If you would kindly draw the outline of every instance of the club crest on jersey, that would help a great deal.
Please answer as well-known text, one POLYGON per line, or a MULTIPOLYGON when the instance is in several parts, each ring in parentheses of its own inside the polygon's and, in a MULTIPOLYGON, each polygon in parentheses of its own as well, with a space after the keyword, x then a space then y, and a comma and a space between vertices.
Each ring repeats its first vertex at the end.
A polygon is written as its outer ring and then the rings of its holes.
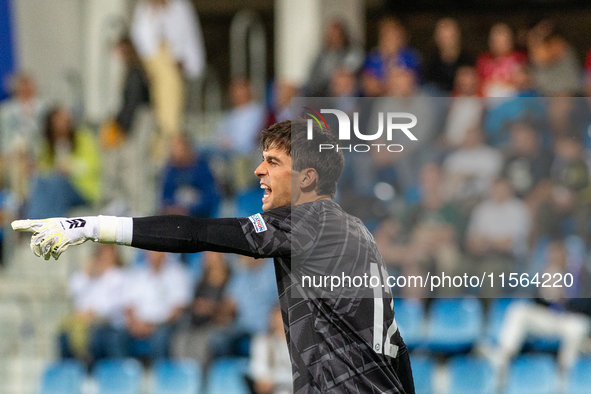
POLYGON ((252 223, 255 229, 255 232, 258 233, 262 232, 267 231, 267 227, 265 222, 263 218, 260 213, 259 213, 249 217, 249 219, 252 223))

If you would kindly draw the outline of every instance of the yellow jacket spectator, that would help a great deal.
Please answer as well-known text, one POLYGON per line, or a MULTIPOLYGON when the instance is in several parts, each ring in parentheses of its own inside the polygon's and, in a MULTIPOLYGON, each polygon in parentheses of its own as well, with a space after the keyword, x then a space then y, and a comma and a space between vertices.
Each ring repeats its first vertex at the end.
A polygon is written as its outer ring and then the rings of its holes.
POLYGON ((76 206, 93 204, 99 199, 101 187, 100 182, 100 157, 95 137, 89 129, 81 128, 77 130, 73 127, 71 115, 67 109, 57 108, 47 114, 45 129, 45 142, 38 161, 38 173, 34 178, 31 186, 32 190, 28 213, 29 218, 48 216, 56 217, 66 215, 68 210, 76 206), (38 189, 39 193, 34 192, 38 189))

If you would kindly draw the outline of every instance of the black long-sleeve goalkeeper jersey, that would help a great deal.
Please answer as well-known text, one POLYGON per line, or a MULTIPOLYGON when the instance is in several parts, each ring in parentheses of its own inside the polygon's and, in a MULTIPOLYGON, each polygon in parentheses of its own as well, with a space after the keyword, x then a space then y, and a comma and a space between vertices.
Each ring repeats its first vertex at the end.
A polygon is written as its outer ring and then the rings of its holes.
POLYGON ((205 220, 180 217, 158 217, 134 219, 133 247, 174 252, 195 252, 204 250, 237 253, 259 258, 274 257, 279 297, 292 365, 295 394, 322 393, 344 393, 367 394, 389 393, 415 394, 407 351, 396 325, 389 286, 385 286, 385 265, 372 236, 360 220, 344 212, 337 203, 327 200, 323 200, 290 207, 282 207, 246 218, 205 220), (335 278, 344 281, 338 287, 335 278))

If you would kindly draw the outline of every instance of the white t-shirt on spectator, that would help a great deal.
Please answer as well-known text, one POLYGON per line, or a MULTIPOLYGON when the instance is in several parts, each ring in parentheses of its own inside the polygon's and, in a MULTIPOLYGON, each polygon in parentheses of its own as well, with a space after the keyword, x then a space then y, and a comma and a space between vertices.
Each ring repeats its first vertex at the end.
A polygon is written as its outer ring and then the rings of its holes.
POLYGON ((484 145, 470 149, 459 149, 448 156, 442 165, 445 173, 452 176, 459 175, 467 178, 466 180, 467 184, 463 185, 459 190, 455 191, 455 197, 462 198, 470 197, 476 195, 484 195, 488 190, 492 184, 493 180, 501 173, 503 165, 503 156, 497 149, 484 145))
POLYGON ((147 323, 158 324, 164 323, 169 319, 176 308, 187 306, 191 299, 190 275, 184 267, 178 263, 167 260, 159 272, 155 272, 149 267, 131 270, 127 275, 126 288, 124 294, 124 308, 131 308, 137 318, 147 323))
POLYGON ((469 129, 478 126, 481 120, 484 108, 483 103, 481 98, 471 97, 456 97, 452 99, 445 126, 444 133, 447 142, 453 146, 459 146, 463 141, 469 129))
POLYGON ((489 199, 482 202, 475 207, 472 213, 467 233, 469 237, 482 237, 489 240, 499 240, 505 238, 509 238, 513 240, 513 250, 515 255, 527 252, 527 246, 526 242, 531 228, 531 216, 524 202, 517 198, 511 198, 501 203, 489 199))
POLYGON ((35 156, 39 152, 43 141, 42 134, 42 127, 43 117, 46 107, 44 103, 39 99, 35 99, 26 104, 14 99, 4 101, 0 105, 0 152, 3 154, 11 153, 15 151, 23 151, 35 156))
POLYGON ((219 141, 222 145, 231 144, 229 147, 233 152, 249 156, 258 148, 257 139, 258 133, 263 129, 266 118, 266 108, 261 104, 253 101, 245 105, 231 109, 224 117, 221 122, 219 128, 219 137, 221 141, 219 141))
POLYGON ((131 36, 139 55, 145 60, 155 56, 161 44, 165 42, 175 59, 183 64, 183 70, 188 78, 196 78, 200 76, 205 68, 205 53, 201 29, 197 15, 192 5, 186 0, 169 0, 165 6, 154 6, 146 1, 140 2, 136 7, 131 26, 131 36))
POLYGON ((257 335, 253 340, 251 346, 251 355, 249 368, 252 377, 256 380, 269 380, 276 385, 276 392, 288 388, 292 388, 292 373, 291 362, 285 338, 279 338, 266 334, 264 335, 257 335))
POLYGON ((125 276, 122 270, 118 268, 111 268, 102 275, 98 277, 91 277, 84 272, 75 272, 69 282, 69 292, 73 299, 76 312, 94 312, 97 317, 109 320, 112 324, 119 325, 122 323, 123 315, 122 296, 125 283, 125 276))

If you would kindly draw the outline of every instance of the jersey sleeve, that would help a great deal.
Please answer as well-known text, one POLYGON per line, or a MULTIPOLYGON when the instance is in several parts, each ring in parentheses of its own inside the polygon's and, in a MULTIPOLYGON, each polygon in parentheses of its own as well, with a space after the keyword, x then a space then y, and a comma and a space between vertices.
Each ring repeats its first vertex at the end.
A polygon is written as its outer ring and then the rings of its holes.
POLYGON ((131 246, 143 249, 175 253, 193 253, 205 251, 210 251, 222 253, 234 253, 254 257, 258 257, 252 251, 244 235, 240 221, 236 218, 218 219, 212 219, 194 218, 186 216, 170 215, 168 216, 156 216, 141 218, 133 218, 133 234, 131 246))
POLYGON ((260 257, 298 256, 313 248, 317 238, 320 225, 317 211, 311 203, 302 205, 276 208, 263 213, 256 214, 246 218, 239 219, 244 233, 252 252, 260 257))
POLYGON ((252 253, 258 257, 283 257, 291 255, 291 207, 281 207, 262 213, 258 213, 249 217, 238 219, 240 223, 245 237, 252 253))

